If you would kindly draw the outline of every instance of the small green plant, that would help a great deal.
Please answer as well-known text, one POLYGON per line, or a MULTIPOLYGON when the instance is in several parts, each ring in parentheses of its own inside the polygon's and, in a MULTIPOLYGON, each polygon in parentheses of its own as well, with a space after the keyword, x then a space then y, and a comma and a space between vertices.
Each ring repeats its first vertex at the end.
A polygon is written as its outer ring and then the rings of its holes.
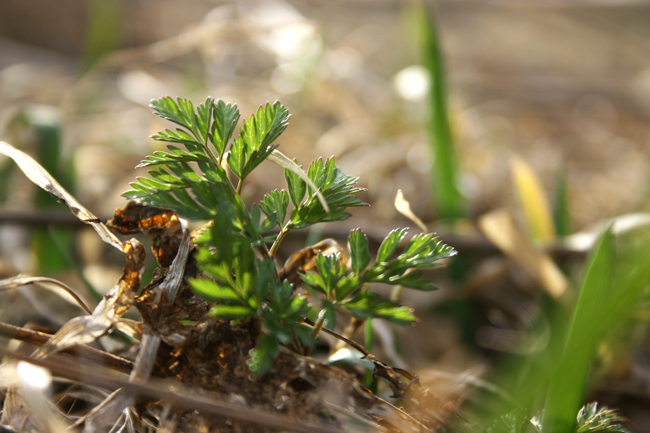
MULTIPOLYGON (((620 424, 629 421, 617 412, 606 407, 598 408, 598 403, 594 402, 582 406, 577 415, 576 420, 576 424, 574 428, 566 431, 576 433, 631 433, 620 424)), ((501 417, 494 422, 492 426, 487 429, 486 433, 524 433, 534 431, 539 433, 543 433, 541 416, 529 418, 524 410, 518 409, 501 417)))
POLYGON ((124 195, 150 206, 172 209, 184 218, 209 221, 196 240, 198 264, 205 277, 189 281, 195 293, 214 303, 209 313, 217 319, 241 321, 250 318, 260 321, 263 334, 250 354, 249 365, 254 372, 268 371, 282 344, 299 352, 303 347, 312 347, 322 327, 334 327, 338 311, 360 319, 383 318, 400 325, 417 321, 411 309, 390 301, 382 300, 370 290, 370 283, 398 285, 419 290, 431 290, 435 287, 418 271, 439 266, 439 260, 457 253, 432 234, 423 234, 412 237, 400 255, 395 254, 407 233, 406 229, 392 231, 382 242, 375 261, 371 264, 368 240, 360 229, 351 230, 348 241, 349 259, 342 249, 328 255, 321 253, 314 259, 317 272, 299 273, 299 279, 313 296, 311 301, 279 272, 274 257, 287 233, 318 223, 349 218, 348 208, 367 205, 354 196, 363 189, 355 186, 357 179, 343 173, 332 158, 312 162, 305 174, 295 166, 284 170, 288 189, 269 192, 259 204, 245 205, 240 194, 246 177, 265 159, 290 161, 277 151, 274 142, 286 127, 289 117, 288 110, 278 102, 260 107, 243 125, 239 135, 231 142, 240 114, 235 105, 209 98, 195 108, 187 99, 165 97, 150 104, 157 114, 181 127, 174 130, 168 129, 153 136, 155 140, 171 143, 166 151, 157 151, 143 160, 140 166, 150 168, 149 177, 140 177, 124 195), (306 317, 316 318, 312 327, 306 324, 306 317))

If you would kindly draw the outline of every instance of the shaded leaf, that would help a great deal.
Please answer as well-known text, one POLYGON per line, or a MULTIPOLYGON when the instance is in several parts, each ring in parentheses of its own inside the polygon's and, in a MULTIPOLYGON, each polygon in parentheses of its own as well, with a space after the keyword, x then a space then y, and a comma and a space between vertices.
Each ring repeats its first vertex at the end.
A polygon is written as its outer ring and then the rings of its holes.
POLYGON ((289 195, 287 191, 282 190, 280 191, 275 190, 265 195, 263 200, 260 204, 263 212, 268 216, 275 214, 278 226, 282 227, 285 219, 289 203, 289 195))
POLYGON ((360 319, 382 318, 398 324, 409 324, 416 321, 411 308, 400 306, 397 303, 389 301, 379 301, 379 297, 372 293, 362 290, 351 301, 340 304, 350 311, 351 314, 360 319))

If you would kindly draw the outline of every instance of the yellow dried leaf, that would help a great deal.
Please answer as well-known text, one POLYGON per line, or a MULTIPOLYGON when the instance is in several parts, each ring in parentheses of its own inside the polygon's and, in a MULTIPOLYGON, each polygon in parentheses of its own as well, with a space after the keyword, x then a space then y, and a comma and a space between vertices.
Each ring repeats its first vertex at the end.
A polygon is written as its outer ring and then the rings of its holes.
POLYGON ((537 176, 530 166, 520 158, 514 157, 511 164, 512 181, 529 230, 533 239, 545 242, 552 241, 555 237, 555 230, 552 216, 546 195, 537 176))

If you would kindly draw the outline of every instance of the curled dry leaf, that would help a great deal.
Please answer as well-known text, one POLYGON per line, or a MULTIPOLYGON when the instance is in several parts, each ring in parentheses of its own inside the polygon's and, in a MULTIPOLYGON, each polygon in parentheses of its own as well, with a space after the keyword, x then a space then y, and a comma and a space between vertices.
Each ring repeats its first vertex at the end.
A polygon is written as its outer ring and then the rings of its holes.
POLYGON ((316 268, 316 259, 319 254, 327 255, 340 254, 340 264, 347 264, 348 258, 345 251, 335 240, 327 238, 321 241, 312 246, 304 248, 291 255, 287 260, 279 273, 280 280, 286 280, 295 286, 303 284, 299 274, 308 272, 316 268))
POLYGON ((82 205, 57 182, 44 168, 28 155, 7 143, 0 141, 0 153, 12 158, 27 177, 35 184, 51 194, 56 196, 69 207, 73 214, 83 222, 92 226, 100 236, 103 241, 122 251, 122 244, 116 236, 102 223, 100 219, 93 214, 82 205))
POLYGON ((24 393, 18 385, 11 385, 6 389, 2 413, 2 417, 0 423, 3 427, 7 427, 15 430, 27 433, 39 432, 39 421, 34 419, 31 409, 26 403, 24 393))
POLYGON ((129 201, 123 209, 116 209, 113 218, 107 222, 107 226, 125 235, 141 233, 147 234, 153 238, 152 249, 158 263, 164 269, 168 268, 174 259, 180 244, 182 227, 183 225, 175 212, 167 209, 146 206, 134 201, 129 201))
POLYGON ((411 209, 410 204, 405 198, 400 188, 396 195, 394 205, 397 211, 406 217, 417 225, 425 234, 429 231, 426 226, 418 216, 413 213, 411 209))
POLYGON ((123 243, 122 249, 125 254, 125 260, 123 274, 119 281, 103 298, 91 315, 75 317, 66 323, 48 342, 36 351, 35 356, 39 358, 46 357, 75 345, 90 343, 105 334, 119 319, 131 305, 140 285, 140 281, 144 266, 145 251, 139 240, 132 239, 123 243))
POLYGON ((180 289, 183 282, 183 279, 190 249, 190 231, 185 228, 178 251, 166 275, 164 280, 160 283, 156 289, 156 304, 164 291, 167 295, 167 300, 172 303, 180 289))

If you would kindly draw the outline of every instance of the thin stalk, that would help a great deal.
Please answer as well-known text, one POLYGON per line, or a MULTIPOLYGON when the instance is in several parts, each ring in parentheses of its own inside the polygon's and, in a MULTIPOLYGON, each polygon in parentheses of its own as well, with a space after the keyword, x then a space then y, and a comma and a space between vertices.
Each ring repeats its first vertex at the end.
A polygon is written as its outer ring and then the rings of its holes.
MULTIPOLYGON (((399 302, 399 299, 403 290, 403 286, 402 285, 398 285, 393 287, 390 297, 390 301, 395 302, 399 302)), ((407 269, 403 275, 405 276, 411 273, 415 269, 411 268, 407 269)))
POLYGON ((240 178, 238 181, 238 183, 235 192, 238 195, 240 195, 243 185, 243 180, 240 178))
POLYGON ((60 281, 46 277, 31 277, 20 275, 18 276, 6 279, 0 281, 0 291, 9 290, 18 287, 31 284, 48 283, 53 284, 66 291, 78 304, 82 308, 89 314, 94 313, 72 289, 60 281))
MULTIPOLYGON (((373 349, 373 334, 372 319, 367 319, 365 323, 364 344, 365 347, 368 352, 372 353, 373 349)), ((373 379, 373 373, 370 369, 365 371, 364 383, 366 387, 375 394, 377 393, 377 381, 373 379)))
POLYGON ((291 224, 287 223, 282 229, 281 231, 276 238, 269 251, 269 257, 273 259, 278 250, 280 246, 280 245, 286 236, 287 234, 291 229, 291 224))
POLYGON ((325 309, 322 309, 319 313, 318 317, 316 321, 313 325, 312 337, 315 339, 317 338, 323 328, 325 324, 325 309))
POLYGON ((390 299, 390 301, 395 302, 399 302, 399 299, 401 295, 402 289, 403 291, 403 286, 399 285, 398 286, 394 286, 391 292, 390 299))
POLYGON ((203 145, 203 147, 205 151, 213 162, 217 167, 221 165, 221 158, 217 158, 212 151, 207 145, 207 143, 203 145))

